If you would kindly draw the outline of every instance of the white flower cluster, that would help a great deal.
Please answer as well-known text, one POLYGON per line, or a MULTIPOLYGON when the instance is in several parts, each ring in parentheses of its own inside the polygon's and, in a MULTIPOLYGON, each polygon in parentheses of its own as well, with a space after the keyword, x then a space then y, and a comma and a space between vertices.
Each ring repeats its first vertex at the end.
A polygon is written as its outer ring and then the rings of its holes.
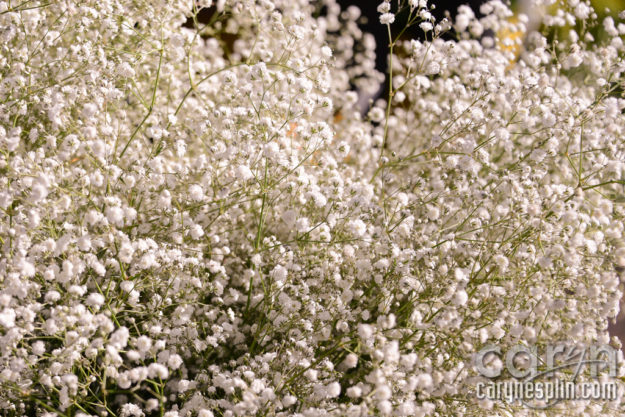
MULTIPOLYGON (((367 117, 361 117, 354 87, 371 94, 384 78, 374 70, 374 38, 358 29, 359 9, 341 10, 334 0, 177 0, 30 0, 22 2, 0 1, 0 407, 9 415, 72 416, 367 416, 523 415, 516 405, 476 399, 472 390, 477 379, 470 359, 485 345, 543 344, 561 340, 608 344, 607 319, 616 315, 621 294, 616 269, 625 267, 624 223, 625 127, 623 88, 625 24, 609 19, 599 25, 589 4, 577 1, 546 12, 538 33, 497 0, 484 4, 481 19, 464 7, 455 22, 434 20, 425 1, 382 2, 380 22, 392 27, 397 6, 426 33, 427 42, 391 39, 389 99, 373 103, 367 117), (568 24, 581 29, 556 42, 547 37, 568 24), (458 41, 443 41, 441 34, 455 28, 458 41), (598 25, 604 36, 595 42, 589 30, 598 25), (212 13, 208 23, 198 21, 200 11, 212 13), (504 33, 523 33, 525 39, 505 37, 504 33)), ((560 403, 554 413, 618 415, 620 401, 560 403)))

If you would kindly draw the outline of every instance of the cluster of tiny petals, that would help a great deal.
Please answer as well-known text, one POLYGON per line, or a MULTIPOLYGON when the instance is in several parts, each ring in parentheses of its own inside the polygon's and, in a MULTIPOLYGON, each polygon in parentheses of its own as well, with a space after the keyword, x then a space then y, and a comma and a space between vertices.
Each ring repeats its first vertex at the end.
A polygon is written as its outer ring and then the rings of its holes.
MULTIPOLYGON (((507 346, 569 340, 581 343, 610 343, 606 321, 617 314, 621 290, 617 271, 625 269, 623 186, 625 178, 625 101, 613 92, 622 87, 625 26, 615 17, 601 22, 602 38, 596 41, 589 32, 573 33, 555 46, 535 28, 556 28, 598 19, 588 4, 577 0, 537 22, 525 17, 513 20, 509 8, 496 0, 482 5, 482 17, 462 6, 455 21, 435 21, 425 0, 380 3, 380 23, 393 28, 398 4, 425 33, 427 41, 395 41, 389 101, 378 99, 362 116, 359 96, 375 94, 385 77, 375 71, 374 38, 357 27, 361 12, 354 6, 342 11, 334 0, 224 0, 182 1, 62 1, 0 2, 0 312, 0 407, 16 415, 213 417, 218 416, 437 416, 511 413, 514 405, 478 400, 472 391, 477 380, 471 356, 487 343, 507 346), (213 14, 210 25, 196 21, 203 7, 213 14), (523 32, 524 44, 500 34, 523 32), (454 29, 458 40, 448 42, 439 35, 454 29)), ((610 414, 618 404, 590 402, 574 405, 589 415, 610 414)))

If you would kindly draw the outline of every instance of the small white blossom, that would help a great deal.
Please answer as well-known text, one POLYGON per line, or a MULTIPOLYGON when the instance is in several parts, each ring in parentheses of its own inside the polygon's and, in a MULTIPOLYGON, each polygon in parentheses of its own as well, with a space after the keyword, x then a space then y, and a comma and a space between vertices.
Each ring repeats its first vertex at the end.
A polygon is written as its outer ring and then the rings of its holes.
POLYGON ((395 15, 392 13, 384 13, 380 15, 380 23, 384 25, 388 25, 392 24, 395 20, 395 15))

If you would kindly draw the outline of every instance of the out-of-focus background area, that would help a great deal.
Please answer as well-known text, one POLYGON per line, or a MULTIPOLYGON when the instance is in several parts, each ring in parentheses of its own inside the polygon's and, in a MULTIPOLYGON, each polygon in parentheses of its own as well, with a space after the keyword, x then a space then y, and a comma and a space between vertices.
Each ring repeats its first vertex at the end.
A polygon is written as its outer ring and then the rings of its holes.
MULTIPOLYGON (((388 52, 388 34, 385 26, 379 24, 379 14, 376 7, 384 0, 337 0, 344 9, 350 6, 357 6, 361 12, 361 26, 364 31, 371 33, 375 36, 377 47, 377 58, 376 63, 378 70, 384 73, 386 69, 386 59, 388 52)), ((480 16, 480 7, 486 0, 470 0, 466 1, 446 0, 429 0, 428 3, 435 6, 431 13, 439 20, 447 16, 455 18, 459 6, 464 5, 470 6, 477 16, 480 16)), ((621 11, 625 9, 625 0, 590 0, 591 4, 597 13, 599 23, 608 15, 615 16, 621 11)), ((511 2, 512 9, 518 14, 523 13, 530 15, 536 11, 532 0, 516 0, 511 2)), ((423 32, 416 26, 403 33, 405 38, 423 38, 423 32)), ((393 27, 402 28, 402 19, 406 17, 399 14, 393 27)), ((563 2, 575 7, 582 0, 567 0, 563 2)), ((564 3, 559 0, 555 0, 554 5, 559 4, 564 3)), ((392 0, 391 4, 396 6, 397 0, 392 0)))

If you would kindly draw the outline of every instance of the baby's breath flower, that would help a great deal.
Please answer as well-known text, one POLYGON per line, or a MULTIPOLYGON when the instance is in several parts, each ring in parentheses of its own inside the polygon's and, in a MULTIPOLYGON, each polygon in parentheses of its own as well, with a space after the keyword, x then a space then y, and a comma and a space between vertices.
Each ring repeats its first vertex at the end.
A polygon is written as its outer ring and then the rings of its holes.
MULTIPOLYGON (((567 338, 582 345, 611 343, 606 321, 617 314, 621 295, 619 275, 625 267, 623 180, 625 176, 623 60, 624 15, 603 18, 584 0, 555 5, 537 0, 530 18, 497 0, 483 3, 479 13, 461 5, 455 18, 436 19, 427 0, 382 1, 376 10, 392 51, 386 76, 375 71, 375 37, 358 26, 363 19, 356 5, 342 10, 336 0, 317 2, 272 0, 31 2, 0 5, 0 405, 11 415, 203 416, 524 415, 521 404, 476 400, 473 356, 486 344, 496 344, 504 351, 519 343, 542 346, 567 338), (399 22, 421 28, 423 40, 411 40, 399 22)), ((555 412, 613 416, 621 399, 611 403, 595 401, 559 404, 555 412)), ((499 357, 487 366, 503 371, 504 361, 499 357)))
MULTIPOLYGON (((392 24, 395 20, 395 15, 392 13, 382 13, 380 16, 380 23, 384 25, 388 25, 392 24)), ((382 4, 386 4, 388 3, 384 3, 382 4)))

